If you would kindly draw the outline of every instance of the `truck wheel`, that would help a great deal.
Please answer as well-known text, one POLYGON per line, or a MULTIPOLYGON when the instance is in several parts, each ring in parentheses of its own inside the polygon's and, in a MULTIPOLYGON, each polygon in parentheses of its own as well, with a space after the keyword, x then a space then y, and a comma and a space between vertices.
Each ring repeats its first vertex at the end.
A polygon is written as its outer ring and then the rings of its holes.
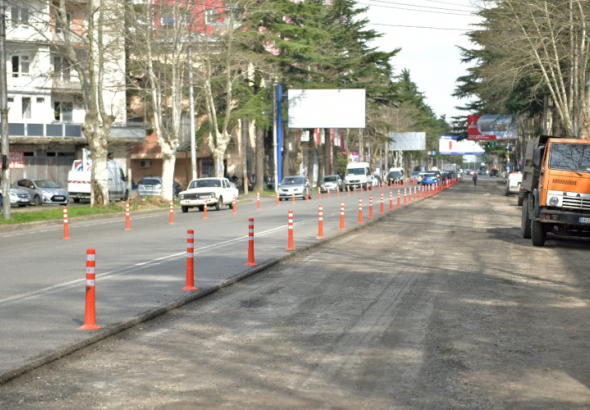
POLYGON ((198 208, 200 212, 204 212, 204 206, 198 206, 198 208))
POLYGON ((522 209, 521 222, 521 233, 522 237, 526 239, 530 239, 531 237, 531 221, 529 217, 529 213, 528 198, 524 198, 522 209))
POLYGON ((531 226, 531 237, 533 246, 544 246, 546 238, 546 230, 544 225, 539 221, 533 220, 531 226))
POLYGON ((520 195, 519 194, 518 201, 518 206, 522 206, 523 204, 523 200, 524 198, 520 195))
POLYGON ((223 203, 223 198, 221 195, 217 202, 215 206, 216 211, 220 211, 221 207, 223 203))
POLYGON ((505 191, 504 195, 506 196, 510 196, 510 190, 509 192, 508 188, 506 188, 505 191))
POLYGON ((73 198, 74 203, 80 203, 80 198, 73 198))
POLYGON ((187 213, 189 209, 189 207, 187 206, 182 206, 181 209, 182 209, 182 213, 187 213))
POLYGON ((123 201, 127 201, 129 198, 129 192, 130 191, 126 190, 124 195, 122 199, 123 201))

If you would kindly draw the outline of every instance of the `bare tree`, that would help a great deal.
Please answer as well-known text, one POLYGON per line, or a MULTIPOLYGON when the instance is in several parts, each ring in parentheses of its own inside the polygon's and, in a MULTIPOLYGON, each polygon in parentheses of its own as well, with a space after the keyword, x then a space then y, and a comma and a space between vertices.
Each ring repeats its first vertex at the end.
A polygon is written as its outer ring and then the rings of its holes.
POLYGON ((81 128, 88 142, 93 162, 91 174, 91 205, 108 205, 109 198, 107 160, 108 148, 108 138, 113 123, 125 113, 125 60, 124 43, 121 38, 124 10, 121 3, 113 0, 88 0, 88 2, 54 1, 45 0, 37 3, 13 1, 10 7, 21 7, 28 10, 27 23, 34 33, 29 40, 34 47, 43 42, 49 45, 50 55, 53 59, 53 72, 47 78, 59 83, 67 71, 67 82, 75 89, 79 83, 82 104, 85 111, 85 117, 81 128), (75 72, 70 77, 70 71, 75 72))

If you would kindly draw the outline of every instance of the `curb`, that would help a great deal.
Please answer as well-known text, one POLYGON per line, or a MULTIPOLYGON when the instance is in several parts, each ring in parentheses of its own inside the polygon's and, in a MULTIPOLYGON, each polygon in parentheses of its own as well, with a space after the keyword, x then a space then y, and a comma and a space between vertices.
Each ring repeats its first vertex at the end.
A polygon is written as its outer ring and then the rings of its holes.
MULTIPOLYGON (((149 311, 118 325, 105 327, 95 336, 65 347, 46 355, 41 356, 22 366, 0 374, 0 386, 16 378, 43 366, 63 358, 103 340, 118 334, 137 325, 151 320, 207 296, 290 259, 302 253, 329 243, 370 227, 385 219, 390 218, 411 209, 410 205, 389 212, 382 216, 365 222, 343 232, 338 232, 333 236, 319 242, 300 248, 286 255, 263 263, 210 288, 200 289, 194 293, 163 306, 149 311)), ((422 200, 427 200, 437 197, 442 191, 422 200)))

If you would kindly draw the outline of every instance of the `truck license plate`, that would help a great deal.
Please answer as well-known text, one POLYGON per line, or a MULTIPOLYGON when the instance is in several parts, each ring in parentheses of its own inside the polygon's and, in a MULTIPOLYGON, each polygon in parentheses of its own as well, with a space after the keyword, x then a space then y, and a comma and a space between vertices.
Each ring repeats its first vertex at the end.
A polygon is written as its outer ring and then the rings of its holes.
POLYGON ((590 218, 582 217, 580 217, 579 220, 580 223, 590 223, 590 218))

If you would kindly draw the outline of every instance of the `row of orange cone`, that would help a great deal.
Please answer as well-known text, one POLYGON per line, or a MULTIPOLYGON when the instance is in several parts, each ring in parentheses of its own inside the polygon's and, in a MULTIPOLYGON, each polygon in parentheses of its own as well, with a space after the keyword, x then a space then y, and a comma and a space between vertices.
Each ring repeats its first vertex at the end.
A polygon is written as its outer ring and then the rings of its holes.
MULTIPOLYGON (((88 330, 97 330, 101 328, 96 324, 95 293, 95 249, 87 249, 85 323, 79 329, 88 330)), ((192 291, 198 290, 194 284, 194 230, 187 230, 187 251, 186 284, 183 290, 192 291)), ((459 181, 454 179, 434 186, 422 186, 419 190, 416 186, 414 190, 413 200, 423 199, 439 192, 455 184, 459 181)), ((254 218, 249 218, 248 247, 248 261, 245 266, 256 266, 254 250, 254 218)), ((288 242, 287 251, 295 251, 294 240, 294 232, 293 211, 288 211, 288 242)), ((319 204, 318 234, 317 239, 324 239, 323 206, 319 204)), ((340 222, 339 231, 345 231, 345 204, 342 200, 340 210, 340 222)), ((362 198, 359 198, 359 215, 358 224, 363 224, 363 207, 362 198)), ((404 205, 412 201, 412 193, 410 187, 410 196, 406 195, 408 190, 404 187, 404 205)), ((64 239, 69 239, 67 228, 67 208, 64 208, 64 214, 65 232, 64 239)), ((371 194, 369 201, 369 219, 373 219, 373 198, 371 194)), ((129 217, 129 203, 126 202, 126 230, 130 230, 129 217)), ((389 211, 393 210, 393 193, 390 189, 389 196, 389 211)), ((384 214, 384 194, 381 192, 380 214, 384 214)), ((401 189, 398 189, 397 207, 401 208, 401 189)), ((170 224, 173 224, 173 205, 171 201, 170 208, 170 224)), ((257 209, 260 209, 259 196, 258 197, 257 209)), ((234 211, 236 210, 234 197, 234 211)))

